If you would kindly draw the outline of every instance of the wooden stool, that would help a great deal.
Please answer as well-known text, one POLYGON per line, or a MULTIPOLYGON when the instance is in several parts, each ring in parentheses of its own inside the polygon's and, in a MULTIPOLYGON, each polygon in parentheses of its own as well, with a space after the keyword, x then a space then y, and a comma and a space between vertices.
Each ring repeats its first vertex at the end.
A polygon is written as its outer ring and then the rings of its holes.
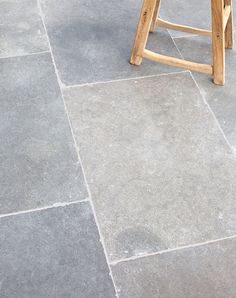
POLYGON ((165 21, 159 18, 160 4, 161 0, 144 0, 139 23, 130 62, 131 64, 140 65, 143 58, 145 58, 157 62, 194 71, 200 72, 212 75, 214 83, 220 85, 224 85, 225 79, 225 48, 233 48, 233 19, 232 0, 211 0, 212 6, 212 31, 205 30, 176 24, 165 21), (154 31, 158 26, 164 28, 210 37, 212 38, 213 65, 196 63, 176 58, 158 54, 147 49, 146 50, 146 45, 149 33, 154 31))

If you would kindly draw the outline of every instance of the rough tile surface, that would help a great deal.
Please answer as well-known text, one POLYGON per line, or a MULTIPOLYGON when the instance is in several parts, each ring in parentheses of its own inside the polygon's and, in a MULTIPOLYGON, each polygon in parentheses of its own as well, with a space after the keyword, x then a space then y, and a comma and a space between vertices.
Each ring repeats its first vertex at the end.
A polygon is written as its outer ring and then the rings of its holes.
POLYGON ((155 256, 142 258, 137 260, 118 264, 112 268, 116 284, 118 288, 120 298, 176 298, 232 298, 236 297, 236 286, 235 282, 236 278, 236 238, 230 240, 226 240, 218 243, 205 245, 200 247, 191 248, 155 256))
MULTIPOLYGON (((162 65, 148 61, 144 61, 141 67, 131 66, 129 63, 130 56, 141 7, 142 0, 103 1, 91 0, 62 0, 58 6, 58 0, 41 0, 43 10, 53 52, 62 82, 67 85, 80 84, 92 82, 97 82, 156 74, 166 72, 173 72, 174 68, 162 65)), ((178 57, 179 55, 167 31, 161 31, 150 36, 148 48, 157 50, 157 51, 178 57)))
POLYGON ((91 190, 93 199, 108 251, 111 260, 148 253, 225 236, 236 232, 236 207, 235 198, 236 160, 207 107, 204 103, 189 73, 181 74, 73 88, 68 89, 65 93, 66 101, 73 127, 80 150, 82 160, 91 190))
MULTIPOLYGON (((118 291, 120 298, 236 298, 236 258, 236 211, 236 157, 230 144, 236 147, 235 50, 226 52, 227 67, 226 84, 223 88, 213 85, 209 76, 194 74, 198 88, 189 72, 180 73, 179 69, 144 60, 140 67, 130 66, 129 60, 143 0, 0 0, 0 232, 0 298, 78 298, 113 298, 118 291), (52 60, 55 61, 60 83, 64 93, 79 151, 87 178, 85 182, 56 75, 52 60), (105 254, 111 263, 117 289, 114 286, 105 254), (94 207, 86 200, 91 192, 94 207)), ((183 33, 160 29, 149 37, 148 48, 163 54, 190 59, 211 64, 211 51, 210 38, 189 38, 183 33)), ((161 16, 170 21, 203 28, 211 28, 211 1, 162 0, 161 16)))
MULTIPOLYGON (((212 79, 206 75, 194 73, 194 76, 200 88, 202 95, 207 101, 215 114, 227 138, 232 146, 236 147, 236 99, 236 50, 234 49, 232 50, 226 50, 226 82, 224 87, 212 84, 212 79)), ((185 59, 190 59, 197 62, 206 63, 212 64, 211 51, 211 43, 209 39, 202 38, 198 37, 191 37, 187 38, 176 39, 176 43, 181 52, 185 59)))
POLYGON ((87 192, 71 133, 50 55, 45 54, 23 57, 2 59, 0 63, 0 91, 1 95, 0 124, 0 162, 1 166, 0 177, 1 184, 0 201, 0 214, 41 207, 60 202, 66 202, 80 200, 87 198, 87 192))
POLYGON ((4 57, 22 55, 48 50, 48 46, 46 36, 39 13, 37 5, 37 0, 0 0, 0 9, 1 13, 0 18, 0 58, 4 57))
POLYGON ((115 297, 113 286, 101 244, 99 240, 99 235, 88 203, 79 203, 81 204, 72 205, 65 207, 54 208, 38 212, 35 212, 2 218, 0 220, 0 282, 1 286, 0 293, 1 298, 12 298, 71 297, 79 297, 83 298, 94 297, 108 298, 115 297))

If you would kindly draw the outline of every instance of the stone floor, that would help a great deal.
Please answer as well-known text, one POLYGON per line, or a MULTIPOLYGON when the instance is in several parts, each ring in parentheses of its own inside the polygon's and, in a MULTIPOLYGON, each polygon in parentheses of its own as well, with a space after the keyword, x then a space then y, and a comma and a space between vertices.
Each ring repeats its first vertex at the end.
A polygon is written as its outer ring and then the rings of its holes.
MULTIPOLYGON (((138 68, 128 63, 142 0, 59 0, 1 0, 0 5, 0 90, 1 98, 0 121, 0 183, 0 298, 80 297, 161 298, 231 298, 236 297, 236 97, 236 50, 227 50, 227 74, 225 87, 214 86, 209 77, 146 61, 138 68)), ((159 30, 149 37, 148 47, 173 56, 211 62, 210 40, 184 34, 159 30)), ((210 1, 206 1, 164 0, 161 14, 165 19, 208 28, 210 23, 210 1)))

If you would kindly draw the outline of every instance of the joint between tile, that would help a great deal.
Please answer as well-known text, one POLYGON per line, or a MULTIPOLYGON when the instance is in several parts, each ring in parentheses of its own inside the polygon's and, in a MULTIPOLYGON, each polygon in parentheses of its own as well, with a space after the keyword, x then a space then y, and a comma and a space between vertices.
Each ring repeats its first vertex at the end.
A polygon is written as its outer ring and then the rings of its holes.
POLYGON ((140 255, 134 256, 127 258, 120 259, 112 261, 110 263, 111 266, 115 266, 118 264, 126 262, 132 261, 149 257, 154 256, 160 255, 168 253, 176 252, 177 251, 189 249, 199 247, 216 243, 226 240, 235 239, 236 237, 236 235, 232 235, 232 236, 225 237, 207 241, 199 243, 182 246, 171 249, 161 250, 156 252, 140 255))
MULTIPOLYGON (((213 118, 216 124, 224 139, 227 145, 231 151, 234 156, 236 157, 236 153, 234 149, 231 145, 224 132, 218 120, 217 119, 215 114, 208 103, 197 82, 192 72, 193 71, 189 71, 192 79, 198 90, 200 94, 204 104, 206 105, 209 112, 213 118)), ((168 33, 169 33, 174 44, 182 59, 184 59, 184 58, 180 50, 175 41, 175 39, 170 33, 168 29, 168 33)), ((185 36, 188 37, 193 37, 197 35, 193 35, 191 36, 185 36)))
POLYGON ((46 54, 46 53, 50 54, 50 51, 48 50, 44 51, 41 51, 37 52, 29 53, 18 55, 12 55, 0 57, 0 61, 6 59, 16 58, 21 57, 26 57, 35 55, 39 55, 46 54))
POLYGON ((98 231, 100 239, 103 249, 110 275, 114 288, 116 296, 118 298, 118 292, 115 283, 114 279, 109 262, 107 253, 105 247, 104 241, 99 227, 94 207, 91 197, 91 193, 88 184, 84 171, 83 165, 80 156, 79 152, 75 138, 67 109, 62 90, 64 86, 65 85, 61 82, 59 74, 56 65, 51 46, 46 26, 44 19, 43 13, 41 7, 40 0, 37 0, 38 5, 40 14, 45 31, 46 36, 47 38, 50 51, 54 68, 57 78, 64 106, 65 112, 67 116, 68 121, 72 136, 73 140, 76 150, 78 159, 80 163, 85 183, 89 196, 88 200, 90 203, 92 210, 94 218, 98 231))
POLYGON ((62 202, 54 203, 53 205, 47 206, 46 206, 39 208, 32 209, 19 211, 4 214, 0 214, 0 219, 2 218, 24 214, 35 212, 43 211, 54 208, 65 207, 76 204, 87 202, 89 202, 89 199, 87 198, 83 200, 74 201, 70 202, 62 202))
POLYGON ((92 85, 107 84, 116 83, 126 81, 140 80, 148 78, 152 78, 166 76, 179 74, 184 73, 190 72, 187 70, 180 70, 182 71, 163 73, 154 75, 150 75, 137 77, 120 79, 115 80, 103 81, 89 83, 83 84, 68 85, 64 85, 63 88, 65 90, 73 88, 81 87, 94 86, 92 85))

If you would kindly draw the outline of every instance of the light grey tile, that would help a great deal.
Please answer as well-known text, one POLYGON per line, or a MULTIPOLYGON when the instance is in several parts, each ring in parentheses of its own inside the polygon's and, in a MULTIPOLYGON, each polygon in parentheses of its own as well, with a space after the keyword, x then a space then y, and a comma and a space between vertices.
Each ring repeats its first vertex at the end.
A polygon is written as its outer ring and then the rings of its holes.
POLYGON ((37 208, 60 202, 67 202, 85 199, 88 196, 83 176, 76 152, 64 107, 50 55, 45 54, 23 57, 2 59, 0 63, 0 92, 1 96, 0 123, 0 163, 1 167, 0 174, 1 189, 0 194, 0 214, 37 208))
POLYGON ((157 77, 73 88, 65 90, 66 101, 81 156, 110 259, 113 260, 152 252, 230 235, 236 231, 236 207, 235 198, 236 160, 224 139, 216 123, 203 100, 189 73, 183 73, 157 77))
MULTIPOLYGON (((235 98, 236 90, 236 49, 230 50, 230 49, 226 51, 226 81, 225 86, 217 86, 212 83, 211 77, 202 74, 194 73, 194 76, 201 90, 202 95, 203 95, 209 104, 216 116, 227 138, 230 142, 232 146, 236 147, 236 102, 235 98)), ((197 37, 186 38, 176 39, 177 45, 183 55, 185 59, 189 59, 197 62, 204 63, 212 64, 211 41, 208 39, 197 37)))
MULTIPOLYGON (((41 0, 43 10, 53 52, 59 72, 61 78, 64 84, 69 85, 103 81, 156 74, 166 72, 175 72, 174 68, 148 61, 144 61, 142 65, 138 67, 129 65, 129 61, 136 29, 141 8, 141 0, 104 1, 90 0, 62 0, 59 5, 57 0, 41 0)), ((167 31, 161 31, 150 36, 148 48, 164 53, 178 57, 179 55, 167 31)))
POLYGON ((3 298, 25 298, 48 297, 52 298, 67 297, 95 297, 108 298, 115 297, 113 285, 110 277, 108 268, 98 233, 90 207, 87 202, 78 204, 73 204, 69 206, 49 209, 43 211, 24 214, 2 218, 0 220, 0 285, 1 283, 0 296, 3 298))
POLYGON ((0 0, 0 9, 1 13, 0 18, 0 57, 4 57, 22 55, 48 50, 48 46, 44 28, 40 18, 39 11, 37 5, 37 0, 0 0))
POLYGON ((112 270, 119 293, 120 298, 199 298, 232 298, 236 297, 236 241, 235 238, 231 240, 225 240, 214 244, 210 244, 199 247, 191 248, 149 257, 142 258, 132 261, 121 263, 113 267, 112 270))

